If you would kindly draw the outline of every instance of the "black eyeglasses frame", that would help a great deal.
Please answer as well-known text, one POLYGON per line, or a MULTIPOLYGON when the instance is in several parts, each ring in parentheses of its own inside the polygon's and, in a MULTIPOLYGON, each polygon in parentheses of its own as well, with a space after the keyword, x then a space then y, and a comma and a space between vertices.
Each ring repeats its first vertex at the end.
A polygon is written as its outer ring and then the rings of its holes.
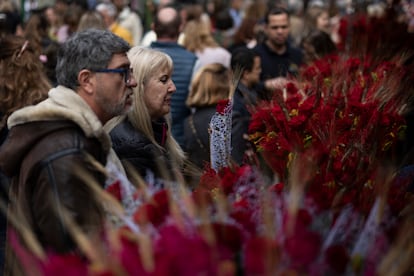
POLYGON ((132 68, 115 68, 111 69, 105 68, 107 69, 101 69, 91 70, 92 72, 101 73, 119 73, 123 75, 125 84, 129 84, 129 81, 130 83, 132 72, 133 74, 132 68))

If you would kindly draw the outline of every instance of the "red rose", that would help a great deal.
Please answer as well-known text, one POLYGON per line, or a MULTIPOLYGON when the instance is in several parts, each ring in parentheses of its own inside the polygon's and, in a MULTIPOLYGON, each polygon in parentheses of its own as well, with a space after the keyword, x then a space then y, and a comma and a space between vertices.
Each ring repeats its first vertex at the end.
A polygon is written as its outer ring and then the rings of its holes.
POLYGON ((263 237, 254 237, 247 242, 245 247, 244 254, 244 275, 276 275, 276 269, 278 268, 278 264, 280 260, 280 250, 275 240, 270 239, 263 237))
POLYGON ((63 276, 72 276, 77 275, 75 276, 89 275, 87 263, 78 256, 73 254, 63 254, 61 255, 49 255, 46 263, 44 263, 43 270, 43 274, 41 275, 50 276, 60 275, 63 276))
POLYGON ((293 267, 301 270, 307 271, 312 262, 318 257, 320 249, 322 242, 321 238, 319 234, 315 232, 309 231, 305 229, 296 230, 295 233, 289 237, 286 238, 284 246, 285 249, 290 258, 293 267))
POLYGON ((284 183, 280 182, 280 183, 275 184, 270 187, 269 190, 274 192, 279 195, 283 192, 284 188, 284 183))
POLYGON ((121 192, 121 185, 119 180, 106 187, 106 191, 109 193, 113 196, 119 201, 123 200, 122 199, 121 192))
POLYGON ((134 217, 134 221, 139 224, 150 222, 157 227, 161 225, 169 214, 169 206, 168 195, 166 190, 161 190, 154 194, 151 202, 144 204, 135 212, 134 217))
POLYGON ((218 113, 223 115, 225 113, 225 109, 226 109, 229 103, 229 99, 224 99, 226 100, 221 100, 217 103, 216 108, 216 110, 218 113))

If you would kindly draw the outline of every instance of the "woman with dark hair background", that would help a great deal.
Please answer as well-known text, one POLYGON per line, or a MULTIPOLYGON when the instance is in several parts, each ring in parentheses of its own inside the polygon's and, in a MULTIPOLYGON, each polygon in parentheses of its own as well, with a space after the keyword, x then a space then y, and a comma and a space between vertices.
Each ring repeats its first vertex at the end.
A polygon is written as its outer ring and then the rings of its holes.
POLYGON ((48 34, 50 26, 43 11, 38 11, 32 14, 28 20, 24 28, 24 36, 29 42, 34 52, 43 65, 43 69, 52 84, 52 85, 56 84, 55 70, 56 64, 57 53, 61 44, 51 39, 48 34))
POLYGON ((308 34, 302 41, 301 46, 303 50, 305 63, 309 64, 310 63, 317 59, 323 58, 324 56, 336 53, 337 49, 329 34, 323 31, 315 29, 308 34))

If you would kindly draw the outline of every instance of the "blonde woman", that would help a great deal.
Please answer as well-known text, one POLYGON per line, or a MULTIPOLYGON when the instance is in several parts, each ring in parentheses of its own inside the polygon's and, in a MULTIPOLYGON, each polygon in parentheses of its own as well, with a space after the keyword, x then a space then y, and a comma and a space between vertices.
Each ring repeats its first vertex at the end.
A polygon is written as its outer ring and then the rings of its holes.
POLYGON ((220 63, 229 69, 231 56, 230 52, 223 47, 218 44, 214 38, 211 32, 211 27, 206 22, 202 20, 196 19, 188 22, 185 26, 184 32, 185 36, 184 38, 183 45, 187 50, 193 52, 198 58, 201 67, 202 66, 213 63, 220 63))
POLYGON ((229 96, 231 80, 230 70, 220 63, 212 63, 201 68, 194 77, 186 103, 187 106, 191 108, 193 112, 185 121, 185 130, 184 134, 185 140, 186 150, 189 160, 199 168, 202 169, 206 163, 210 163, 209 136, 208 129, 211 118, 215 112, 217 103, 221 100, 227 99, 229 96))
POLYGON ((126 116, 120 117, 110 123, 107 127, 110 133, 114 149, 121 161, 130 163, 144 178, 150 174, 159 179, 171 179, 173 176, 173 169, 181 167, 185 158, 182 150, 171 134, 170 124, 167 118, 170 112, 171 95, 176 91, 175 85, 171 78, 173 67, 172 59, 166 54, 157 50, 135 46, 128 53, 134 77, 138 85, 134 89, 134 103, 132 108, 126 116))

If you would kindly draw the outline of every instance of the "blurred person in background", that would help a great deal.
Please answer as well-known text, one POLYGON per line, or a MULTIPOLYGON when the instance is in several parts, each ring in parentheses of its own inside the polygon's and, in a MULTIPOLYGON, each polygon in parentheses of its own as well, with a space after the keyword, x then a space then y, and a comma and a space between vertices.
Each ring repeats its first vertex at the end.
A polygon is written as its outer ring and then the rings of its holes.
POLYGON ((141 42, 141 46, 150 46, 151 43, 157 40, 157 36, 154 30, 154 20, 159 9, 164 8, 162 7, 172 6, 177 9, 179 8, 177 6, 174 2, 174 0, 155 0, 151 1, 147 1, 147 6, 145 20, 145 29, 146 31, 143 36, 141 42))
POLYGON ((75 4, 71 4, 65 12, 63 16, 64 25, 66 28, 66 33, 67 37, 62 41, 65 41, 75 33, 77 32, 78 26, 80 19, 86 10, 80 6, 75 4))
POLYGON ((234 25, 233 20, 231 16, 227 7, 223 8, 223 9, 215 11, 211 18, 212 26, 213 30, 212 31, 214 39, 219 43, 219 45, 227 49, 233 42, 232 38, 234 33, 234 25))
MULTIPOLYGON (((191 84, 190 92, 186 101, 186 105, 192 110, 192 114, 188 116, 185 120, 184 134, 185 148, 184 148, 188 155, 189 160, 200 169, 203 169, 205 165, 210 163, 210 153, 209 130, 210 120, 215 113, 217 103, 222 100, 228 99, 230 94, 231 78, 230 69, 219 63, 214 63, 201 67, 196 74, 191 84)), ((198 181, 194 180, 196 184, 198 181)))
POLYGON ((262 65, 261 80, 263 81, 278 77, 297 76, 299 69, 303 62, 303 53, 299 48, 293 47, 289 41, 289 13, 285 8, 277 6, 269 9, 265 17, 265 29, 266 38, 263 42, 258 44, 254 49, 260 56, 262 65))
POLYGON ((200 19, 196 19, 188 21, 184 28, 184 37, 183 46, 188 50, 194 53, 197 57, 200 63, 200 67, 211 63, 220 63, 229 69, 231 55, 229 51, 219 45, 215 40, 211 32, 211 29, 209 25, 200 19))
POLYGON ((157 36, 157 40, 151 43, 150 47, 167 53, 172 59, 174 64, 174 69, 172 76, 177 91, 172 95, 171 102, 171 115, 172 123, 171 130, 174 137, 181 147, 184 147, 184 120, 190 113, 189 108, 185 105, 185 101, 187 98, 190 85, 193 75, 199 68, 199 63, 196 55, 193 53, 187 50, 177 42, 182 26, 182 19, 178 10, 175 7, 167 6, 158 10, 153 23, 153 28, 157 36))
POLYGON ((255 19, 251 18, 244 18, 240 26, 235 33, 233 37, 233 41, 231 46, 227 49, 232 53, 235 50, 240 47, 250 48, 254 48, 257 44, 256 31, 257 22, 255 19))
POLYGON ((233 29, 232 33, 234 34, 234 33, 240 26, 242 22, 244 15, 244 0, 230 0, 229 3, 229 13, 233 21, 233 29))
POLYGON ((246 138, 251 117, 251 113, 254 109, 258 100, 263 92, 259 89, 263 89, 259 85, 260 81, 261 65, 261 59, 259 55, 251 49, 245 48, 239 48, 233 52, 231 60, 231 68, 234 75, 237 75, 238 71, 240 71, 240 78, 233 97, 232 132, 232 156, 235 162, 241 165, 245 160, 244 159, 246 150, 250 148, 249 143, 246 138))
POLYGON ((337 49, 335 44, 329 35, 329 34, 321 30, 315 29, 308 34, 302 41, 302 45, 301 46, 303 50, 304 54, 304 63, 309 64, 328 55, 331 55, 337 52, 337 49))
POLYGON ((257 44, 253 49, 260 56, 261 60, 260 91, 264 91, 261 95, 262 99, 270 100, 271 99, 276 88, 281 88, 286 82, 288 78, 293 78, 298 75, 300 66, 303 64, 303 54, 301 49, 293 46, 289 40, 290 29, 289 12, 283 7, 275 5, 268 10, 264 19, 265 25, 264 30, 266 38, 262 42, 257 44))
POLYGON ((289 12, 289 18, 290 30, 289 34, 290 38, 289 38, 292 45, 296 47, 300 47, 300 43, 303 37, 304 25, 304 18, 303 1, 296 0, 292 0, 288 2, 287 8, 289 12))
POLYGON ((317 30, 323 31, 330 35, 332 31, 330 20, 329 9, 324 6, 316 5, 312 5, 306 10, 305 17, 303 35, 303 37, 307 36, 309 33, 316 29, 317 30))
POLYGON ((56 12, 54 6, 50 6, 45 9, 44 14, 49 24, 48 29, 48 34, 51 39, 60 43, 64 41, 61 36, 62 36, 61 31, 62 33, 63 20, 63 16, 59 16, 56 12))
POLYGON ((11 0, 3 0, 1 1, 0 2, 0 37, 4 35, 12 34, 21 35, 22 33, 22 22, 19 14, 18 11, 11 0))
MULTIPOLYGON (((29 41, 20 36, 8 35, 0 38, 0 146, 4 143, 8 134, 7 120, 13 112, 23 107, 36 104, 43 100, 47 97, 47 93, 52 86, 44 72, 42 63, 41 63, 36 50, 29 41)), ((2 274, 4 265, 7 223, 6 216, 3 209, 0 212, 0 274, 2 274)), ((7 206, 10 181, 0 170, 0 204, 7 206)))
POLYGON ((101 14, 96 11, 92 10, 85 12, 80 19, 78 26, 77 32, 92 28, 96 29, 105 30, 106 28, 105 24, 101 15, 101 14))
POLYGON ((59 43, 50 38, 49 33, 48 35, 49 24, 45 15, 44 17, 44 11, 40 11, 36 12, 33 12, 26 23, 24 30, 24 36, 29 42, 32 48, 36 53, 43 65, 43 69, 46 73, 49 79, 53 86, 57 83, 56 79, 55 72, 57 53, 60 47, 59 43))
POLYGON ((228 49, 231 52, 237 48, 243 46, 249 48, 254 48, 257 44, 262 42, 264 38, 264 17, 266 13, 266 1, 262 0, 252 2, 247 6, 245 10, 243 19, 240 26, 235 32, 232 38, 232 43, 228 49))
POLYGON ((135 46, 139 45, 143 36, 143 30, 142 21, 138 14, 129 7, 128 0, 112 0, 112 2, 115 6, 117 10, 117 16, 116 20, 118 24, 122 27, 126 29, 131 33, 132 37, 132 45, 135 46))
POLYGON ((100 13, 107 28, 109 30, 116 35, 122 38, 126 41, 131 45, 133 45, 133 38, 131 32, 125 28, 121 26, 120 25, 116 20, 117 16, 117 11, 115 5, 109 2, 108 3, 102 2, 96 6, 96 11, 100 13))

